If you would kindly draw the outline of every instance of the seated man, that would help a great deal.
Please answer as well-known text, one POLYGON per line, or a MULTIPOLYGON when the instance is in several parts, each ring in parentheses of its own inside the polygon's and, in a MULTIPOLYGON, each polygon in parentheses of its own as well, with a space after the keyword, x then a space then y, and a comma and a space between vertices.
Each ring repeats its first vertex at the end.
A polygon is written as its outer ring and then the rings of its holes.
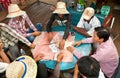
MULTIPOLYGON (((109 78, 111 78, 117 67, 119 62, 119 58, 117 50, 110 36, 110 32, 107 28, 103 27, 98 27, 96 28, 95 29, 94 33, 93 37, 92 37, 82 40, 79 41, 74 43, 73 45, 76 46, 78 46, 82 43, 95 43, 97 44, 97 48, 93 55, 90 56, 94 58, 100 63, 100 67, 104 74, 109 78)), ((75 56, 79 58, 83 56, 80 52, 76 51, 73 47, 68 47, 67 49, 71 52, 73 52, 75 56)))
POLYGON ((92 57, 88 56, 84 56, 78 60, 76 66, 74 70, 75 74, 74 74, 73 78, 79 78, 77 77, 78 75, 79 73, 80 75, 81 76, 84 78, 105 78, 103 73, 100 68, 99 62, 95 59, 92 57), (75 72, 79 72, 78 74, 75 72))
POLYGON ((2 23, 0 23, 0 31, 1 35, 0 33, 1 39, 4 45, 3 48, 5 52, 8 52, 9 49, 9 53, 10 52, 12 56, 10 60, 12 61, 17 58, 17 57, 21 55, 20 51, 21 47, 26 53, 26 55, 28 55, 32 57, 33 57, 32 52, 31 54, 30 48, 34 48, 35 46, 35 44, 34 44, 29 41, 24 37, 18 33, 13 29, 6 24, 2 23), (22 46, 19 45, 22 44, 22 46), (26 50, 25 48, 26 46, 26 50))
POLYGON ((73 29, 88 37, 91 36, 93 36, 95 26, 96 27, 100 27, 101 26, 100 22, 96 16, 94 16, 95 11, 94 10, 93 8, 89 7, 87 7, 84 11, 80 20, 77 25, 77 27, 73 27, 73 29))
POLYGON ((28 16, 26 12, 21 10, 17 4, 11 4, 8 6, 8 10, 9 14, 8 13, 7 18, 10 18, 8 25, 18 32, 20 34, 25 37, 31 42, 33 42, 33 41, 35 37, 36 36, 40 35, 40 32, 39 32, 42 28, 43 27, 39 24, 38 24, 35 26, 33 25, 28 16), (27 23, 29 27, 30 28, 27 28, 26 23, 27 21, 27 23))

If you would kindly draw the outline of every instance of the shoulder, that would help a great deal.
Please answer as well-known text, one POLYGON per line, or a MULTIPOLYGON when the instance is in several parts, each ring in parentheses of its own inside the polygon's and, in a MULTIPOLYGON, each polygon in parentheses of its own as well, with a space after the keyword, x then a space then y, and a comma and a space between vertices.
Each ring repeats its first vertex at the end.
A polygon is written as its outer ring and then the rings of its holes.
POLYGON ((26 12, 21 16, 24 18, 28 17, 28 16, 26 12))
POLYGON ((99 19, 95 16, 91 19, 97 20, 99 19))

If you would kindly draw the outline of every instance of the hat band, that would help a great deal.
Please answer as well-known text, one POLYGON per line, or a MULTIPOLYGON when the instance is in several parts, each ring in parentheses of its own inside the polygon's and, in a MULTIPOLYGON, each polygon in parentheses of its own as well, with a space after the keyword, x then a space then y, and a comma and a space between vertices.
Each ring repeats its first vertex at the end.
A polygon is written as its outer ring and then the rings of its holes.
POLYGON ((22 10, 16 10, 18 11, 11 12, 8 14, 15 13, 20 11, 22 10))
POLYGON ((23 61, 19 61, 23 63, 24 67, 24 72, 22 76, 22 78, 24 78, 25 75, 27 71, 27 67, 25 63, 23 61))
POLYGON ((26 59, 23 57, 20 58, 15 60, 21 62, 24 66, 24 72, 22 76, 22 78, 24 78, 25 75, 27 71, 27 66, 22 60, 26 59))

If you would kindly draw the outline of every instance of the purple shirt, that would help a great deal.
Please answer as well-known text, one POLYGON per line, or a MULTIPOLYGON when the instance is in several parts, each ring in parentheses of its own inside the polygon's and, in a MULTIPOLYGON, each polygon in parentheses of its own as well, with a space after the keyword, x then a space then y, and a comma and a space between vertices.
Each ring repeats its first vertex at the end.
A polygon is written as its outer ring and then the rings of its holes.
MULTIPOLYGON (((111 38, 110 37, 108 41, 107 39, 107 41, 97 45, 97 49, 96 52, 91 56, 94 57, 98 62, 99 60, 100 66, 102 70, 105 74, 107 77, 111 78, 111 77, 113 74, 118 65, 119 59, 118 53, 116 48, 111 38)), ((82 43, 93 43, 93 41, 94 43, 93 38, 88 38, 84 40, 82 40, 82 43)), ((84 56, 76 51, 72 52, 77 56, 75 57, 82 58, 80 57, 84 56)))
POLYGON ((25 25, 25 22, 27 22, 28 26, 34 30, 35 32, 37 30, 30 20, 27 14, 25 13, 26 14, 22 15, 22 20, 20 21, 15 20, 14 17, 12 20, 11 18, 8 24, 8 25, 17 31, 17 32, 25 37, 32 35, 30 34, 32 33, 27 33, 28 30, 25 25))

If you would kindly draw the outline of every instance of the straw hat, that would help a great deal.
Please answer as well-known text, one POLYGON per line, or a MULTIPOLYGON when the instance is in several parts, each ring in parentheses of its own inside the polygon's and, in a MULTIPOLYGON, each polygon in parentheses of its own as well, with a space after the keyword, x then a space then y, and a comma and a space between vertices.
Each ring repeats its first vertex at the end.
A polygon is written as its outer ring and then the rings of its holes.
POLYGON ((22 11, 17 4, 10 4, 8 7, 8 13, 7 18, 12 18, 16 17, 21 16, 26 12, 24 11, 22 11))
POLYGON ((90 20, 90 19, 94 14, 94 9, 90 7, 87 7, 84 11, 82 16, 83 16, 84 19, 89 20, 90 20))
POLYGON ((17 58, 14 62, 10 63, 10 66, 9 64, 6 70, 6 77, 9 78, 36 78, 37 71, 37 67, 36 63, 31 57, 27 56, 21 56, 17 58))
POLYGON ((66 4, 63 2, 58 2, 55 10, 53 13, 62 14, 69 14, 69 13, 66 8, 66 4))

